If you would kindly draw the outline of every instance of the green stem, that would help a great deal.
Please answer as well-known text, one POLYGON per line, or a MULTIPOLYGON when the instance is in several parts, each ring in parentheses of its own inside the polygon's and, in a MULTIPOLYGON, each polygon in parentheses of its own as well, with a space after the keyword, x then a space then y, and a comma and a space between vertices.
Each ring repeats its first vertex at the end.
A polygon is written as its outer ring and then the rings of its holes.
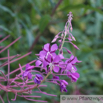
POLYGON ((60 49, 59 50, 59 55, 60 53, 60 52, 62 49, 65 41, 66 35, 64 35, 62 44, 60 49))
POLYGON ((51 73, 51 70, 43 80, 41 83, 43 83, 51 73))

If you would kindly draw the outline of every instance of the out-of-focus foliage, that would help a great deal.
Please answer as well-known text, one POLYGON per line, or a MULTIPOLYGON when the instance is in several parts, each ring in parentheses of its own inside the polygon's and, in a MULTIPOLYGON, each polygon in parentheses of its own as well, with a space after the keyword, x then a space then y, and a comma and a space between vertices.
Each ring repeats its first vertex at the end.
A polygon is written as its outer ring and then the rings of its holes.
MULTIPOLYGON (((72 46, 71 44, 64 44, 68 47, 67 48, 71 50, 82 62, 81 64, 77 66, 78 68, 78 72, 80 73, 80 77, 77 83, 70 83, 70 82, 68 78, 64 78, 69 82, 68 91, 67 93, 61 93, 57 86, 53 85, 54 84, 47 83, 48 87, 45 91, 52 94, 56 94, 59 96, 57 97, 53 97, 45 96, 41 99, 49 101, 49 103, 59 103, 59 97, 62 94, 67 94, 65 95, 73 94, 77 94, 78 92, 81 94, 89 94, 102 95, 103 85, 103 0, 63 0, 59 6, 57 8, 52 16, 51 15, 56 5, 59 1, 60 0, 0 0, 0 34, 4 37, 10 34, 11 38, 0 44, 3 46, 5 46, 15 39, 20 36, 22 36, 21 40, 19 41, 9 48, 10 52, 11 55, 20 54, 24 54, 28 52, 34 41, 36 41, 33 49, 32 50, 32 56, 27 57, 15 63, 11 64, 11 68, 12 70, 17 68, 19 62, 22 65, 28 62, 28 61, 36 59, 35 53, 36 54, 37 54, 44 44, 51 41, 55 35, 59 32, 63 30, 65 23, 67 19, 67 14, 71 11, 73 14, 73 31, 72 33, 76 39, 76 42, 74 42, 80 49, 79 51, 75 50, 72 46)), ((16 100, 15 103, 31 103, 21 98, 17 98, 17 102, 16 100)), ((0 91, 0 92, 5 100, 6 103, 7 103, 7 97, 6 97, 4 92, 0 91)), ((5 51, 0 57, 7 56, 5 51)), ((64 54, 66 57, 70 57, 70 55, 65 52, 64 54)), ((11 98, 15 98, 13 94, 10 94, 11 98)), ((8 72, 5 66, 4 71, 4 72, 8 72)))

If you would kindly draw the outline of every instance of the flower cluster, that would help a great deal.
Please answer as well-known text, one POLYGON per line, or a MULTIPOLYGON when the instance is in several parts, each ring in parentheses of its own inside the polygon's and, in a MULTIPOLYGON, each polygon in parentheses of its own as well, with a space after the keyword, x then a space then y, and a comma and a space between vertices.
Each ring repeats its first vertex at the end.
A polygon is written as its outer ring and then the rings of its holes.
POLYGON ((65 84, 68 85, 66 82, 66 81, 58 79, 60 78, 55 75, 60 75, 58 74, 62 75, 64 74, 71 79, 72 82, 76 82, 77 81, 79 77, 79 73, 75 72, 77 71, 76 65, 78 64, 76 63, 82 62, 78 60, 76 56, 75 58, 72 54, 70 58, 64 58, 63 54, 58 54, 60 53, 56 54, 57 49, 59 51, 57 44, 53 44, 51 47, 49 43, 46 44, 45 44, 42 51, 39 51, 41 52, 37 55, 39 56, 37 61, 36 62, 36 67, 41 67, 41 70, 45 69, 43 70, 45 70, 45 74, 48 74, 50 72, 53 76, 52 80, 56 80, 55 81, 57 80, 60 84, 60 89, 63 93, 63 91, 67 92, 65 84))
MULTIPOLYGON (((42 83, 46 81, 52 83, 53 83, 59 86, 61 92, 67 92, 66 86, 67 88, 68 82, 65 80, 61 80, 63 79, 59 76, 62 75, 64 75, 68 77, 71 81, 72 82, 76 82, 80 76, 78 72, 77 74, 77 70, 76 65, 81 62, 74 56, 72 52, 65 47, 64 47, 64 43, 69 43, 73 45, 74 47, 75 48, 79 50, 79 48, 71 41, 76 41, 76 40, 72 34, 72 22, 71 24, 73 14, 71 12, 67 15, 68 17, 68 19, 65 25, 65 26, 64 30, 56 35, 52 41, 52 45, 49 44, 51 43, 48 43, 44 45, 42 50, 37 55, 37 59, 30 62, 23 66, 22 66, 19 64, 20 67, 10 72, 10 63, 11 63, 20 59, 32 53, 28 53, 21 57, 15 60, 11 60, 14 58, 19 56, 21 55, 10 56, 8 50, 8 57, 0 58, 2 60, 7 59, 9 60, 0 66, 1 67, 8 65, 8 74, 6 75, 0 70, 1 74, 2 72, 3 77, 0 76, 0 90, 3 90, 7 92, 11 92, 15 94, 15 98, 11 100, 15 101, 17 96, 23 97, 28 100, 39 102, 45 102, 47 101, 43 101, 29 98, 30 97, 40 98, 41 97, 36 95, 36 96, 29 95, 27 94, 37 93, 41 93, 46 95, 55 96, 57 95, 55 95, 46 93, 46 92, 41 91, 39 87, 46 87, 46 85, 42 85, 42 83), (21 72, 14 77, 16 78, 13 78, 9 79, 11 74, 15 73, 16 72, 20 70, 21 72), (63 54, 64 49, 65 49, 70 56, 70 58, 65 58, 63 54), (2 81, 7 81, 7 86, 2 85, 2 81), (48 79, 49 75, 53 75, 51 79, 48 79), (37 91, 33 91, 36 87, 39 90, 37 91), (20 79, 23 82, 19 82, 16 80, 20 79), (30 64, 34 63, 35 61, 35 66, 31 65, 30 64), (35 69, 36 68, 40 68, 40 71, 35 69), (53 43, 57 41, 58 42, 58 46, 56 43, 53 43), (25 67, 25 70, 22 69, 25 67), (20 90, 16 89, 19 88, 20 88, 20 90)), ((10 44, 6 47, 1 50, 0 53, 1 53, 18 40, 19 38, 14 41, 14 42, 10 44)), ((1 42, 9 37, 10 36, 8 36, 1 41, 0 42, 1 42)), ((3 100, 0 94, 0 98, 3 102, 3 100)), ((1 45, 0 48, 2 48, 1 45)), ((8 100, 9 102, 9 99, 8 100)))
POLYGON ((70 32, 70 29, 72 32, 72 22, 71 24, 72 18, 72 14, 71 11, 68 15, 68 19, 65 26, 64 30, 56 35, 52 41, 52 43, 56 42, 57 41, 57 39, 60 44, 58 47, 57 44, 52 44, 54 45, 50 46, 50 43, 45 44, 43 48, 44 49, 40 51, 38 55, 38 60, 36 62, 36 66, 42 67, 41 68, 41 72, 44 68, 45 72, 45 74, 48 74, 50 72, 53 77, 51 80, 52 81, 57 81, 54 83, 59 83, 60 89, 63 93, 63 91, 66 92, 67 92, 66 88, 66 84, 67 85, 69 84, 64 80, 59 79, 60 78, 55 75, 65 75, 70 78, 72 82, 76 82, 80 76, 78 72, 77 74, 77 70, 76 66, 78 62, 79 63, 82 62, 78 60, 77 57, 74 56, 70 50, 69 50, 65 47, 63 47, 64 43, 66 42, 70 43, 77 49, 79 49, 76 45, 72 43, 72 41, 76 41, 74 37, 70 32), (69 58, 65 58, 63 55, 63 50, 64 48, 67 52, 67 53, 71 54, 71 57, 69 58), (54 78, 55 76, 56 78, 54 78), (56 79, 57 77, 58 79, 56 79))

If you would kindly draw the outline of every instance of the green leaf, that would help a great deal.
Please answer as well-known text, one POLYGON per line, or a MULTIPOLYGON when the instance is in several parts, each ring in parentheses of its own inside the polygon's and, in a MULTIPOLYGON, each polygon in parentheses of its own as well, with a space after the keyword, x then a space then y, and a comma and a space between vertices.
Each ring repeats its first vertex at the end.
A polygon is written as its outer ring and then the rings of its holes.
POLYGON ((50 15, 44 15, 41 19, 39 24, 40 32, 43 32, 44 30, 47 26, 50 20, 50 15))
POLYGON ((29 48, 32 44, 34 39, 32 32, 27 28, 26 27, 26 31, 27 39, 29 44, 29 48))
POLYGON ((14 17, 15 15, 10 9, 2 5, 0 5, 0 9, 4 11, 9 13, 10 15, 14 17))
POLYGON ((24 21, 20 20, 18 21, 23 25, 25 29, 28 42, 29 46, 29 48, 32 44, 34 40, 33 33, 32 29, 30 29, 25 25, 26 24, 22 22, 24 21))
POLYGON ((0 24, 0 29, 1 29, 9 33, 10 33, 12 32, 5 27, 1 25, 0 24))
POLYGON ((102 15, 98 13, 96 13, 96 17, 95 26, 95 30, 94 30, 97 38, 100 38, 101 31, 102 27, 102 23, 101 20, 102 22, 102 17, 103 15, 102 15))

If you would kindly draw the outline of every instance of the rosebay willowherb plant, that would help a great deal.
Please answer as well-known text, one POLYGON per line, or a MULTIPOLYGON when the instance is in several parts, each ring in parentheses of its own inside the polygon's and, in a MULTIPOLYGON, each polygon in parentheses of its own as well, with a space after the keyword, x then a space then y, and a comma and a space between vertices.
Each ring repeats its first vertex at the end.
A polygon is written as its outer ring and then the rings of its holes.
MULTIPOLYGON (((66 86, 69 85, 67 84, 69 83, 58 76, 62 75, 66 76, 71 79, 72 82, 76 82, 77 81, 79 77, 79 73, 77 73, 77 69, 76 67, 77 63, 78 63, 82 62, 78 60, 77 57, 73 56, 72 52, 62 45, 64 45, 64 43, 70 43, 75 47, 73 48, 79 49, 76 45, 71 42, 76 40, 75 39, 74 36, 69 32, 72 31, 72 22, 71 24, 72 19, 72 15, 71 11, 68 15, 68 19, 65 25, 65 26, 64 30, 56 35, 52 41, 52 46, 50 46, 50 43, 45 44, 43 48, 39 53, 40 54, 36 54, 37 56, 37 60, 34 60, 22 66, 19 63, 19 68, 15 69, 13 70, 15 71, 10 71, 10 64, 31 54, 31 52, 24 55, 18 58, 15 57, 21 56, 19 54, 12 56, 10 56, 9 51, 8 49, 7 52, 8 56, 6 57, 0 58, 0 60, 2 60, 6 59, 8 60, 1 65, 0 66, 0 90, 2 90, 6 92, 8 101, 10 103, 8 93, 11 92, 15 94, 15 98, 10 100, 15 101, 17 96, 19 96, 31 101, 42 102, 48 102, 36 99, 42 97, 38 95, 32 95, 32 93, 40 93, 51 96, 56 96, 56 95, 45 93, 47 92, 41 91, 40 87, 47 87, 47 85, 42 85, 43 82, 50 82, 55 84, 58 85, 60 91, 63 92, 67 92, 66 86), (71 54, 70 58, 65 58, 63 55, 63 50, 64 48, 67 52, 67 53, 71 54), (8 65, 8 73, 6 74, 2 71, 1 67, 7 66, 5 65, 8 65), (14 77, 15 78, 10 78, 10 75, 16 72, 19 71, 21 72, 14 77), (59 42, 59 46, 55 43, 53 43, 57 41, 59 42), (3 85, 4 82, 7 82, 7 85, 3 85), (51 78, 48 79, 49 75, 52 75, 51 78), (40 68, 40 71, 36 69, 34 68, 40 68), (35 65, 30 65, 35 62, 35 65), (25 67, 25 70, 22 69, 25 67), (17 59, 14 59, 15 58, 17 59)), ((1 53, 21 38, 19 36, 19 38, 12 42, 12 43, 5 47, 0 46, 0 53, 1 53)), ((10 36, 8 36, 6 37, 0 41, 0 43, 7 39, 10 36)), ((0 98, 3 103, 5 102, 0 94, 0 98)))

